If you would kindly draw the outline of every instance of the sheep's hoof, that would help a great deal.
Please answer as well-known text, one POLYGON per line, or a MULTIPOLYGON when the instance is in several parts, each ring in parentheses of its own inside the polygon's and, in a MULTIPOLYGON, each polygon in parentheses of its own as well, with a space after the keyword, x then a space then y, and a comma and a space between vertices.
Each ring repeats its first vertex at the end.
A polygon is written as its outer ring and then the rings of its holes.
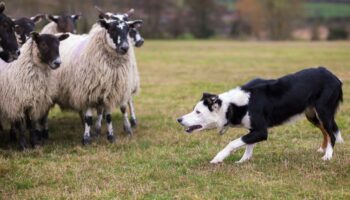
POLYGON ((136 128, 137 126, 137 120, 134 118, 130 118, 130 123, 132 128, 136 128))
POLYGON ((123 125, 125 126, 122 128, 124 128, 124 132, 128 134, 128 135, 132 135, 133 133, 132 128, 129 126, 127 126, 123 125))
POLYGON ((84 146, 87 145, 91 144, 92 141, 90 136, 84 136, 83 140, 82 138, 82 143, 84 146))
POLYGON ((47 129, 43 130, 41 133, 42 139, 46 140, 49 139, 49 134, 47 129))
POLYGON ((110 143, 114 143, 116 139, 115 139, 114 135, 110 134, 107 135, 107 139, 110 143))
POLYGON ((39 146, 40 146, 39 142, 41 139, 41 132, 37 130, 34 130, 36 131, 30 133, 30 142, 32 147, 35 148, 39 146))

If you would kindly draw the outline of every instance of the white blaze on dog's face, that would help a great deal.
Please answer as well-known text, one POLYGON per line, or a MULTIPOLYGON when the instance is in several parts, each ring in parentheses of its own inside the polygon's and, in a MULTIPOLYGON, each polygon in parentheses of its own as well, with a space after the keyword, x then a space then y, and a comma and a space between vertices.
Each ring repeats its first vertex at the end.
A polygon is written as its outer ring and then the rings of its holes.
POLYGON ((218 128, 221 126, 222 116, 221 108, 222 102, 217 95, 212 94, 204 93, 202 98, 200 102, 198 103, 197 104, 192 112, 183 116, 178 119, 178 121, 182 126, 186 127, 186 132, 190 133, 193 132, 198 132, 198 131, 211 129, 218 128))

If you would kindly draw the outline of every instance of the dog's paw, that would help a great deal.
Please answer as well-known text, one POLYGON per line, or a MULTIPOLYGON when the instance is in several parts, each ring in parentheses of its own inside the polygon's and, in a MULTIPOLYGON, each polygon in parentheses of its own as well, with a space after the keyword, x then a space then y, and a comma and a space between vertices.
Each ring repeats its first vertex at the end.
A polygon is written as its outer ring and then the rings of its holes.
POLYGON ((320 153, 324 153, 326 151, 321 147, 316 151, 320 153))
POLYGON ((325 154, 322 158, 322 160, 327 161, 332 159, 332 156, 327 154, 325 154))
POLYGON ((218 160, 214 159, 210 161, 210 164, 218 164, 224 162, 222 160, 218 160))

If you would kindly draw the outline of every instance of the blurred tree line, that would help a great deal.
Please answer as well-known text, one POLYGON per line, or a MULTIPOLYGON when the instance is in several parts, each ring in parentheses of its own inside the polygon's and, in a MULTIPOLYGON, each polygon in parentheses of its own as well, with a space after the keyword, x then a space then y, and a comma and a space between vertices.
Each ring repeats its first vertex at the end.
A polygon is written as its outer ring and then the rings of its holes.
MULTIPOLYGON (((79 32, 84 33, 88 31, 93 23, 97 21, 97 13, 93 6, 96 5, 106 11, 115 12, 125 12, 130 8, 135 8, 135 13, 132 19, 144 19, 144 24, 141 30, 143 36, 147 38, 195 38, 228 37, 254 39, 270 39, 277 40, 290 39, 292 35, 292 30, 304 20, 304 14, 303 3, 308 0, 73 0, 3 0, 7 6, 7 13, 14 17, 31 16, 38 13, 55 14, 82 14, 82 18, 78 23, 78 28, 79 32)), ((41 27, 46 23, 41 23, 41 27)))

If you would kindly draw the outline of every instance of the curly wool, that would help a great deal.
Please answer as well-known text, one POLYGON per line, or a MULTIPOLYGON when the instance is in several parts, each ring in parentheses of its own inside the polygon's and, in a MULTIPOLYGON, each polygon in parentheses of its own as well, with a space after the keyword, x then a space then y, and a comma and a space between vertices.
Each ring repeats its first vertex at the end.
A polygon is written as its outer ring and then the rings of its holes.
POLYGON ((94 108, 101 106, 111 110, 118 105, 125 104, 131 98, 132 86, 132 81, 133 71, 129 61, 130 53, 123 55, 116 54, 116 51, 109 47, 106 40, 107 30, 95 24, 88 35, 75 35, 71 34, 69 38, 61 43, 60 49, 62 61, 62 65, 58 70, 54 71, 51 82, 55 89, 52 95, 55 103, 59 104, 62 109, 72 109, 78 111, 83 111, 90 107, 94 108))
POLYGON ((15 61, 9 64, 4 68, 2 70, 0 74, 0 115, 1 119, 5 119, 11 122, 24 119, 26 112, 32 120, 38 120, 48 109, 52 102, 52 100, 49 94, 49 88, 48 86, 51 70, 48 66, 40 61, 39 56, 39 51, 35 42, 30 39, 25 43, 21 49, 21 56, 15 61))

